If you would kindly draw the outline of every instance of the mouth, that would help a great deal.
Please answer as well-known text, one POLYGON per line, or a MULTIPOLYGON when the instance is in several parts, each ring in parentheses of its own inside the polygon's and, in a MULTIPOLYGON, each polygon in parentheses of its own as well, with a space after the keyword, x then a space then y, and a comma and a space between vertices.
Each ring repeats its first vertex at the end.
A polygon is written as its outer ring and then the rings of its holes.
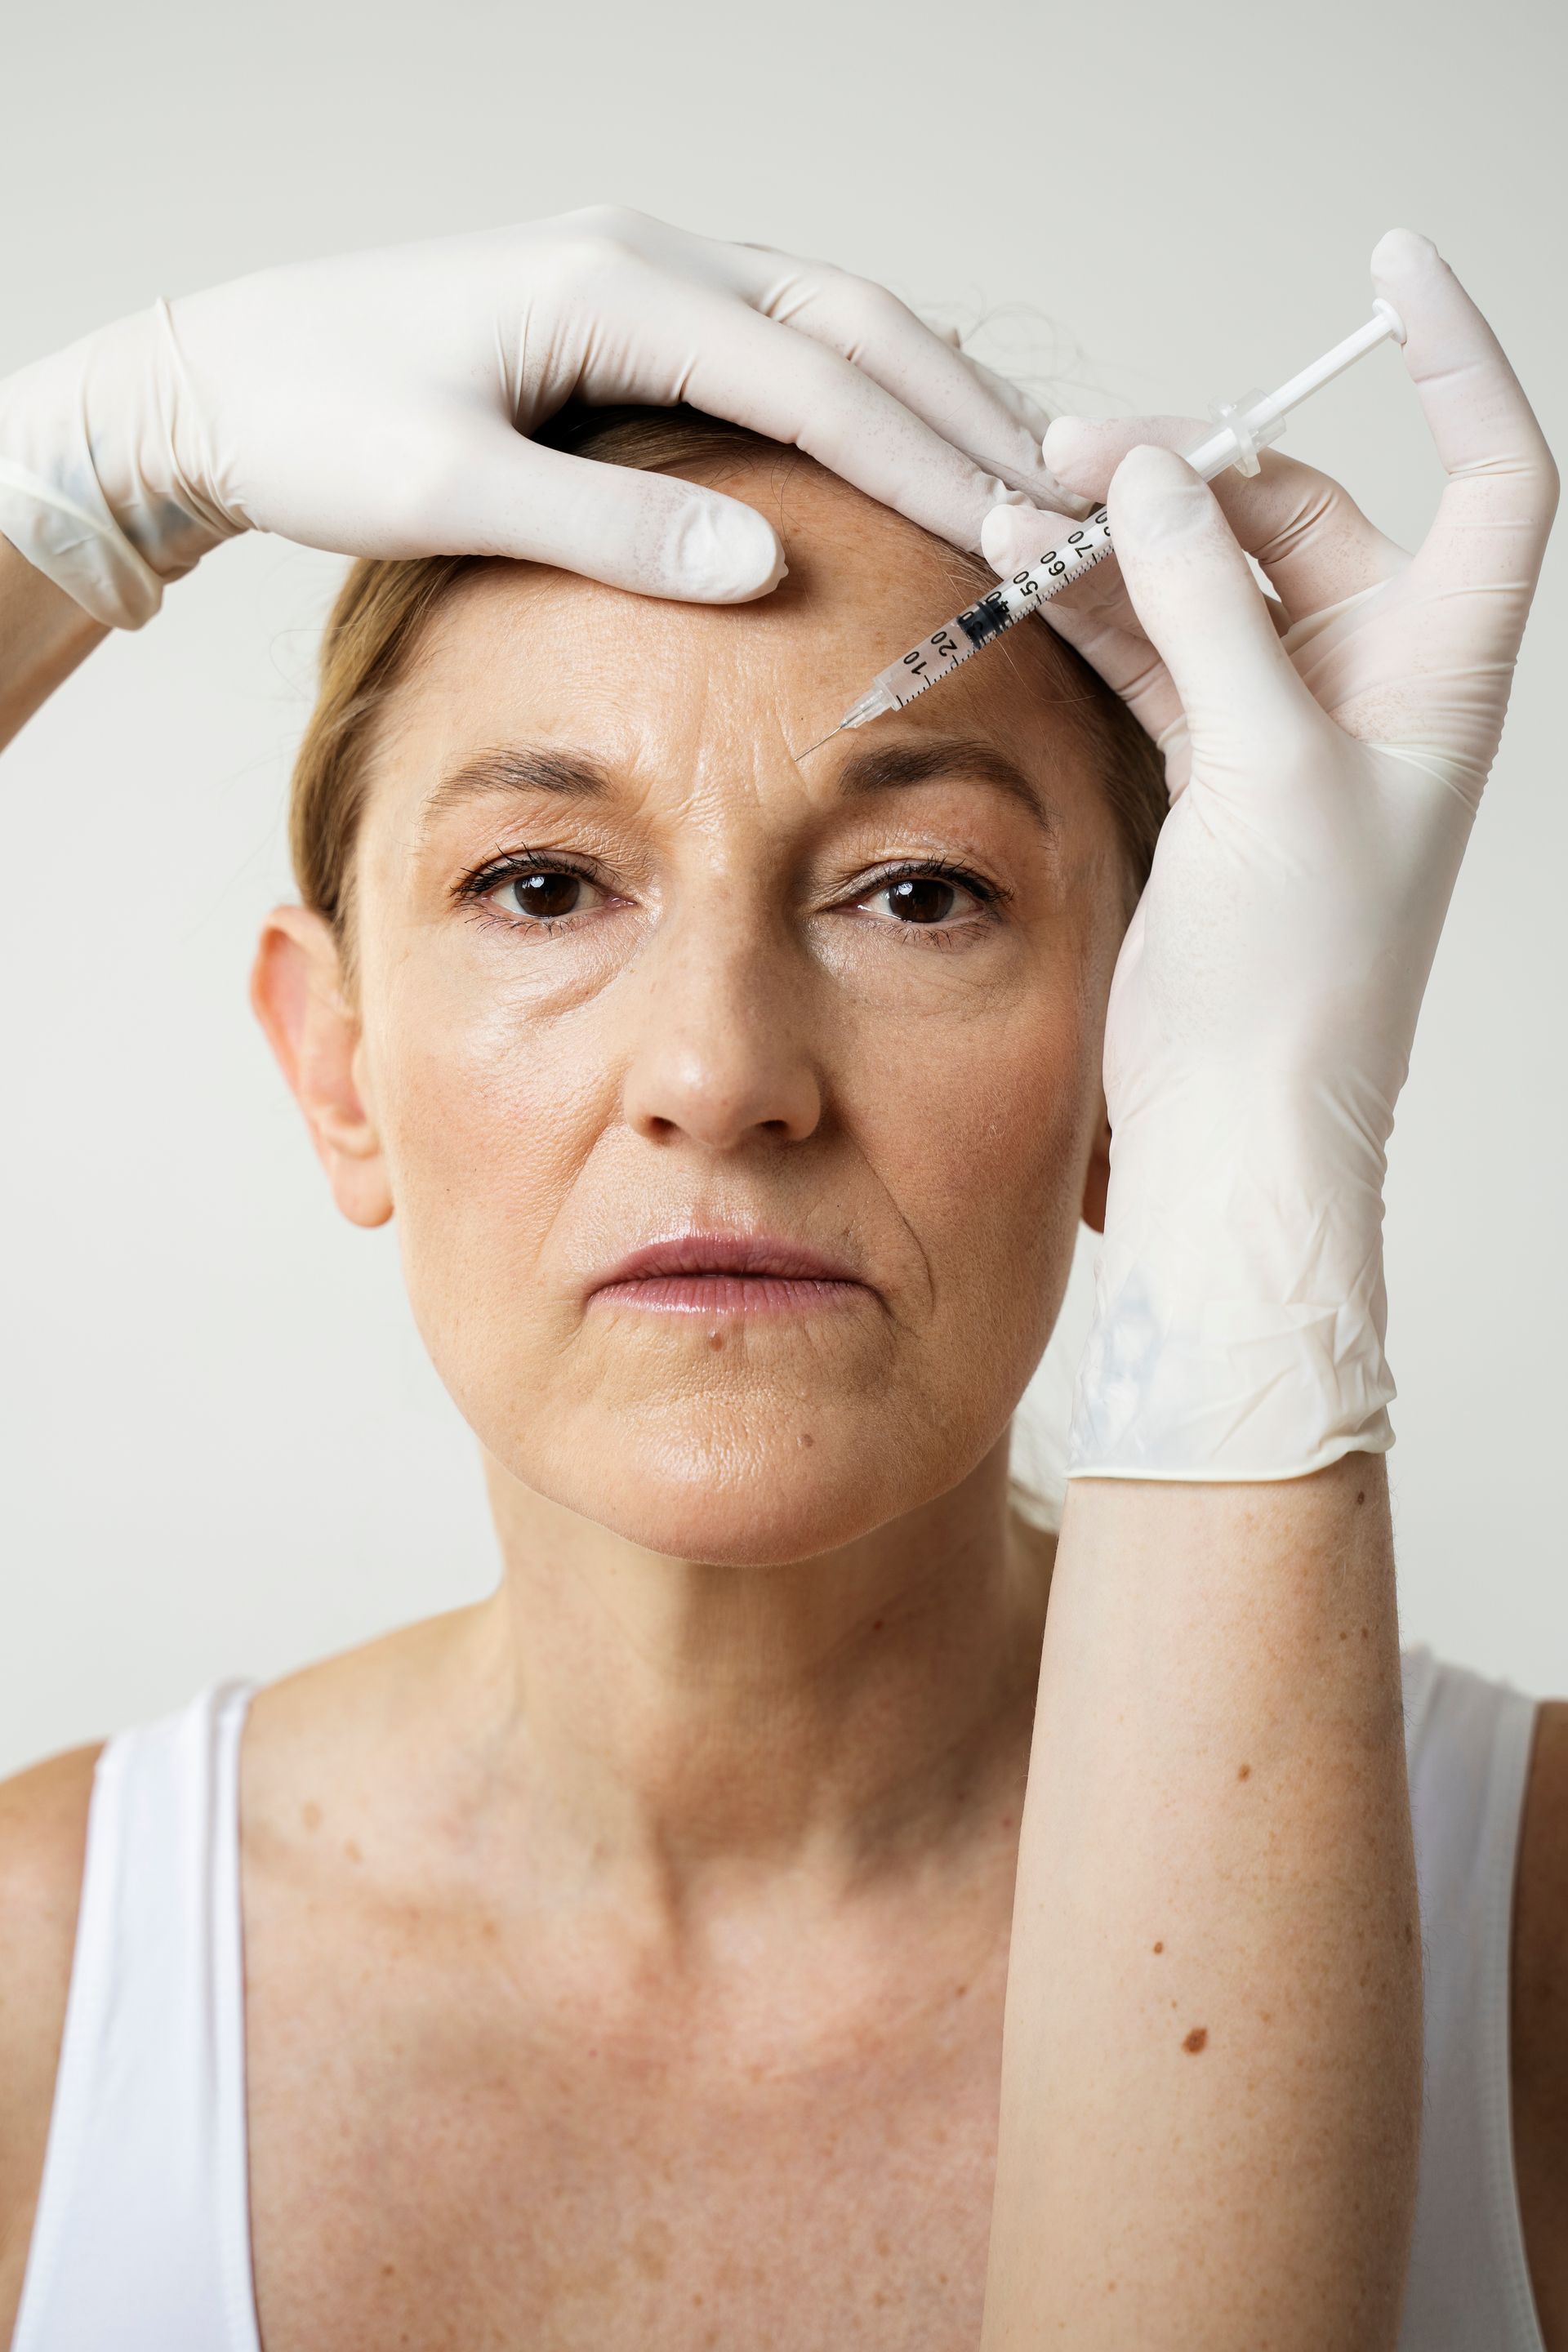
POLYGON ((629 1254, 590 1286, 590 1301, 667 1313, 709 1317, 795 1314, 827 1311, 867 1302, 874 1294, 847 1266, 808 1246, 762 1234, 687 1233, 647 1244, 629 1254))

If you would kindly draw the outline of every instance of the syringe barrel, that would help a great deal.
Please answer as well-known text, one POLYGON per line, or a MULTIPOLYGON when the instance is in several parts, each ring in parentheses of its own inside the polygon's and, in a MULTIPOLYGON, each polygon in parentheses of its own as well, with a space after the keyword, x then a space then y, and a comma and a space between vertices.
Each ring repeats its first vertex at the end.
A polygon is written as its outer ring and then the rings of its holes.
POLYGON ((895 707, 904 707, 1010 627, 1024 620, 1110 553, 1110 521, 1103 505, 1068 532, 1035 564, 999 582, 995 588, 913 647, 900 660, 878 674, 873 685, 884 690, 895 707))

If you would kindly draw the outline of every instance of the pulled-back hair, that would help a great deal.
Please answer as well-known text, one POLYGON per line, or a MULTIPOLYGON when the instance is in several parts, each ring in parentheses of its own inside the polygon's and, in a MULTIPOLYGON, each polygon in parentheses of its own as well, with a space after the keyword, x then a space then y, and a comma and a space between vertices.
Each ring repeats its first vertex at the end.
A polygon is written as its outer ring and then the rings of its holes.
MULTIPOLYGON (((434 612, 457 581, 491 558, 442 555, 402 560, 362 559, 353 563, 326 625, 320 656, 318 697, 296 758, 290 795, 289 838, 295 877, 304 903, 331 924, 346 962, 351 962, 353 856, 382 718, 434 612)), ((1146 879, 1167 801, 1161 759, 1142 728, 1089 666, 1054 635, 1050 639, 1059 688, 1051 703, 1083 737, 1121 836, 1131 906, 1146 879)), ((597 408, 570 404, 534 436, 551 446, 601 463, 675 473, 730 458, 750 467, 768 457, 787 467, 797 454, 746 429, 685 406, 597 408)), ((955 606, 994 583, 979 560, 944 550, 953 571, 955 606)), ((989 660, 1012 647, 1005 638, 989 660)))

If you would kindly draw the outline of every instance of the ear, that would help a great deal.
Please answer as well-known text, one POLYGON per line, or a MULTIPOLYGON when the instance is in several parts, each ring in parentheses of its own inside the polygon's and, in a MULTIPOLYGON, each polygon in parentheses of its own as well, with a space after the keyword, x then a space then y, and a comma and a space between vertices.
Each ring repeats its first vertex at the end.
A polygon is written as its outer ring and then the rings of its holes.
POLYGON ((251 977, 251 1003, 305 1119, 341 1213, 363 1228, 380 1226, 392 1216, 393 1203, 380 1139, 362 1088, 360 1019, 345 989, 336 940, 324 918, 299 906, 275 908, 263 925, 251 977))
POLYGON ((1110 1132, 1108 1117, 1101 1097, 1090 1156, 1086 1176, 1081 1212, 1084 1222, 1097 1234, 1104 1234, 1110 1171, 1110 1132))

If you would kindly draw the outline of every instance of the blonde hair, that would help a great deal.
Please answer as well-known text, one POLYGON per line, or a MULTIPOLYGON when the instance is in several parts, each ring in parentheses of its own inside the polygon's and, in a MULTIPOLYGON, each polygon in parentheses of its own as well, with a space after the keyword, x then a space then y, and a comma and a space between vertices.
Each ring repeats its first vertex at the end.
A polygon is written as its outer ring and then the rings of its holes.
MULTIPOLYGON (((456 582, 489 559, 444 555, 404 560, 360 559, 353 564, 325 626, 320 655, 318 696, 293 765, 289 836, 295 876, 303 902, 331 924, 346 965, 352 966, 354 852, 383 717, 435 611, 456 582)), ((1167 803, 1161 759, 1143 730, 1088 665, 1053 635, 1061 677, 1070 688, 1055 701, 1087 735, 1096 771, 1121 836, 1131 905, 1145 881, 1167 803)), ((742 428, 687 407, 590 409, 571 404, 535 436, 551 446, 600 463, 675 473, 731 457, 745 470, 769 457, 788 467, 798 454, 742 428)), ((964 593, 993 584, 978 561, 946 551, 964 593)))

